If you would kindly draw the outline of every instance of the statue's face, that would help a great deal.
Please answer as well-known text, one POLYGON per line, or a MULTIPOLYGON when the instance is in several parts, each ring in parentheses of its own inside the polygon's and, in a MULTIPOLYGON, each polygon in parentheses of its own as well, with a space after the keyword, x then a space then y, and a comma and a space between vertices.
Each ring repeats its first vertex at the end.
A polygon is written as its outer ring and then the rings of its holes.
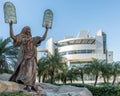
POLYGON ((28 26, 25 30, 25 34, 27 35, 31 35, 31 30, 28 26))
POLYGON ((23 34, 27 36, 30 36, 31 38, 31 31, 30 27, 26 26, 28 27, 24 27, 22 31, 23 34))

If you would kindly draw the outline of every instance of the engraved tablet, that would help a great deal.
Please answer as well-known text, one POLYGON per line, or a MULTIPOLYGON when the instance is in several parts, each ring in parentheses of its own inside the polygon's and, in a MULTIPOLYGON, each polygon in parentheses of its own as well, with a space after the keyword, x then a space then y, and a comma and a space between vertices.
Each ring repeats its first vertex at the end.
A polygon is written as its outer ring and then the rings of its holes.
POLYGON ((15 6, 10 2, 6 2, 4 5, 4 15, 5 23, 9 23, 11 20, 13 23, 17 23, 16 12, 15 6))
POLYGON ((47 27, 51 29, 52 27, 53 16, 53 12, 49 9, 47 9, 46 11, 45 9, 43 22, 42 26, 44 27, 48 26, 47 27))

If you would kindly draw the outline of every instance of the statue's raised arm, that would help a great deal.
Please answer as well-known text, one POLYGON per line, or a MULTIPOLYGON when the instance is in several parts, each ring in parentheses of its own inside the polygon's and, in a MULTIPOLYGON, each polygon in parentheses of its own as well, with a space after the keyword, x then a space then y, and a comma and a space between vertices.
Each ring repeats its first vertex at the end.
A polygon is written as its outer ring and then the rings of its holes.
POLYGON ((48 32, 48 27, 46 25, 46 30, 44 34, 41 38, 41 41, 45 40, 48 32))
POLYGON ((14 35, 12 26, 13 22, 12 21, 9 23, 10 31, 10 37, 14 40, 15 40, 15 36, 14 35))

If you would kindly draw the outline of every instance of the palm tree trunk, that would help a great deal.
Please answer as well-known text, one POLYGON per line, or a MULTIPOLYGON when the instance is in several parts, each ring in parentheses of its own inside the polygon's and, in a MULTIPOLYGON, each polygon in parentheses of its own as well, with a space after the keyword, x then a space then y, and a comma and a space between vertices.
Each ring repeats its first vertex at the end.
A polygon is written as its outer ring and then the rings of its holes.
POLYGON ((51 84, 55 83, 54 82, 54 72, 51 71, 51 84))
POLYGON ((105 85, 106 84, 106 80, 104 75, 102 75, 105 85))
POLYGON ((42 83, 43 82, 45 82, 45 79, 46 75, 43 75, 42 83))
POLYGON ((109 83, 109 77, 107 77, 107 83, 109 83))
POLYGON ((113 80, 112 84, 113 86, 116 80, 116 76, 115 74, 113 80))
POLYGON ((72 78, 70 81, 72 85, 72 78))
POLYGON ((98 75, 95 76, 95 81, 94 86, 96 86, 98 78, 98 75))
POLYGON ((63 80, 63 84, 66 84, 66 77, 64 77, 63 80))
POLYGON ((39 84, 41 80, 41 76, 39 74, 39 84))
POLYGON ((81 75, 82 84, 84 84, 84 77, 85 76, 81 75))

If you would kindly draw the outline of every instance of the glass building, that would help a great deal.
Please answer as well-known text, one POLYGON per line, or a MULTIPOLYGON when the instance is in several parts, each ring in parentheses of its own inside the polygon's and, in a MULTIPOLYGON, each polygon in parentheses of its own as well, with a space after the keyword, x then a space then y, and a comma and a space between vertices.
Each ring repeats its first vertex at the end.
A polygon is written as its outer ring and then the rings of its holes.
POLYGON ((64 59, 64 63, 65 61, 70 67, 75 66, 79 66, 81 64, 85 64, 91 62, 93 58, 101 60, 105 60, 109 63, 113 62, 113 53, 112 51, 108 51, 107 48, 107 35, 101 30, 98 31, 96 36, 92 37, 89 36, 89 32, 84 30, 80 31, 76 37, 66 37, 65 39, 61 40, 58 41, 53 39, 54 38, 51 38, 47 41, 46 46, 47 49, 50 54, 54 54, 54 51, 57 49, 60 54, 64 59))

